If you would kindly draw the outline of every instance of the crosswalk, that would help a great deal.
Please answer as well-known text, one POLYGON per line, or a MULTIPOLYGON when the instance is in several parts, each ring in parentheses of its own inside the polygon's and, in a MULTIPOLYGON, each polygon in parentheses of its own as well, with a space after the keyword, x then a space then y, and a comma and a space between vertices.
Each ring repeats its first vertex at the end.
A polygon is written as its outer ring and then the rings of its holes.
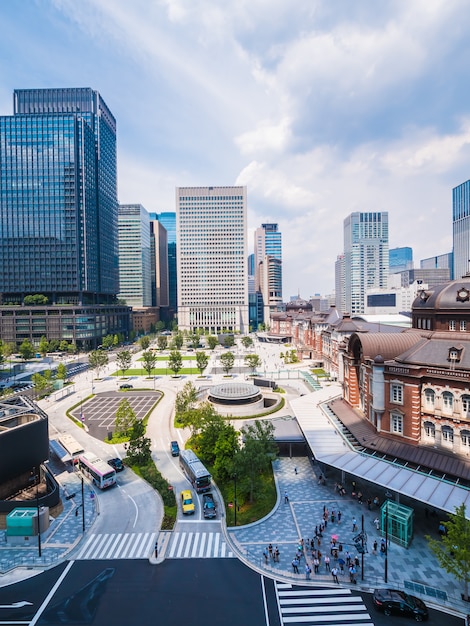
POLYGON ((235 556, 228 547, 221 532, 174 532, 169 540, 168 546, 165 552, 166 558, 232 558, 235 556))
POLYGON ((145 533, 100 534, 91 534, 76 556, 76 560, 103 559, 132 559, 149 558, 154 549, 157 533, 149 532, 145 533))
POLYGON ((297 626, 343 626, 350 625, 361 626, 365 625, 374 626, 371 618, 360 596, 352 594, 350 590, 337 588, 331 589, 314 589, 276 582, 276 590, 283 626, 297 626))

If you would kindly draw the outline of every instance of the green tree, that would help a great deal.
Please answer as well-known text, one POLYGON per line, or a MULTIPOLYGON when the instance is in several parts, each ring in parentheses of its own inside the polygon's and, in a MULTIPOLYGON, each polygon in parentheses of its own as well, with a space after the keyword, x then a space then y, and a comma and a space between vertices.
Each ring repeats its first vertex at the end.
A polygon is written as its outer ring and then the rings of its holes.
POLYGON ((157 333, 158 333, 162 332, 165 328, 165 323, 161 320, 159 320, 156 324, 155 328, 157 333))
POLYGON ((113 335, 109 334, 105 336, 104 336, 102 340, 102 345, 103 349, 108 350, 112 348, 113 346, 114 339, 113 335))
POLYGON ((20 354, 24 361, 26 361, 32 359, 35 353, 34 348, 31 342, 27 339, 25 339, 20 346, 19 351, 20 354))
POLYGON ((147 465, 151 460, 151 439, 145 436, 145 426, 142 420, 137 420, 136 418, 130 432, 129 443, 127 449, 127 455, 126 459, 129 464, 142 465, 147 465))
POLYGON ((175 406, 175 411, 177 420, 179 416, 189 410, 193 409, 197 402, 197 390, 191 381, 187 381, 181 391, 177 393, 176 397, 175 406))
POLYGON ((113 347, 117 347, 120 343, 120 338, 118 334, 115 334, 113 337, 113 347))
POLYGON ((155 353, 151 350, 146 350, 148 351, 143 352, 142 357, 143 366, 149 377, 150 377, 153 369, 154 369, 157 362, 157 357, 155 353))
POLYGON ((199 343, 200 339, 198 332, 194 332, 189 335, 188 340, 188 345, 194 349, 196 349, 199 347, 199 343))
POLYGON ((2 344, 3 346, 3 353, 6 359, 10 358, 13 353, 15 353, 16 349, 16 345, 13 343, 6 342, 2 344))
POLYGON ((197 351, 196 354, 196 359, 197 367, 199 370, 201 377, 203 373, 203 372, 206 368, 208 364, 208 356, 202 351, 197 351))
POLYGON ((58 368, 57 366, 56 378, 59 380, 67 381, 66 380, 68 376, 68 372, 67 368, 64 363, 59 363, 58 368))
POLYGON ((42 335, 39 346, 39 351, 43 358, 46 356, 49 350, 49 343, 46 337, 42 335))
POLYGON ((52 392, 53 388, 52 372, 50 370, 46 370, 42 373, 44 374, 38 373, 33 374, 32 377, 33 387, 37 396, 42 397, 52 392))
POLYGON ((76 354, 77 352, 77 348, 76 344, 72 343, 71 343, 69 344, 68 345, 68 353, 71 354, 76 354))
POLYGON ((128 350, 122 350, 116 354, 116 362, 123 375, 129 368, 131 364, 132 360, 132 353, 128 350))
POLYGON ((190 408, 183 413, 179 415, 179 423, 184 427, 191 428, 191 436, 195 437, 199 434, 205 423, 210 420, 215 411, 214 406, 208 402, 202 402, 199 406, 190 408))
POLYGON ((253 502, 260 484, 262 474, 267 470, 270 464, 275 457, 277 452, 277 447, 274 440, 274 427, 271 422, 264 420, 259 420, 251 424, 241 428, 241 432, 243 439, 243 444, 235 459, 235 464, 237 468, 237 473, 240 478, 240 485, 241 489, 245 490, 250 502, 253 502))
POLYGON ((166 335, 159 335, 157 338, 157 343, 158 349, 162 351, 166 349, 168 344, 168 340, 166 335))
POLYGON ((168 364, 169 369, 174 372, 175 377, 182 368, 182 357, 181 353, 177 350, 172 350, 169 355, 168 364))
POLYGON ((235 358, 234 354, 231 352, 225 352, 221 354, 220 359, 222 366, 222 368, 225 372, 227 376, 232 369, 233 369, 235 358))
POLYGON ((129 436, 131 430, 136 420, 136 416, 135 413, 127 399, 123 399, 119 404, 116 414, 114 426, 115 428, 115 432, 117 436, 129 436))
POLYGON ((27 306, 36 306, 40 305, 43 306, 48 304, 48 299, 45 295, 39 294, 35 294, 33 295, 29 295, 25 296, 24 300, 24 304, 27 306))
POLYGON ((91 352, 88 357, 88 363, 91 370, 96 370, 98 377, 99 377, 101 369, 105 367, 109 363, 108 355, 102 350, 97 349, 91 352))
POLYGON ((62 352, 66 352, 66 354, 69 350, 70 345, 67 340, 62 340, 59 345, 59 351, 62 352))
POLYGON ((251 372, 254 373, 256 369, 260 367, 261 363, 261 361, 260 357, 256 354, 249 354, 245 356, 244 361, 245 365, 250 368, 251 372))
POLYGON ((223 340, 224 345, 226 348, 233 347, 235 344, 235 340, 233 335, 229 334, 226 334, 223 340))
POLYGON ((142 350, 144 351, 148 349, 150 345, 150 339, 146 334, 139 339, 139 343, 142 350))
POLYGON ((174 345, 177 350, 181 350, 182 347, 184 342, 184 338, 182 333, 180 332, 179 332, 174 336, 173 343, 174 341, 174 345))
POLYGON ((49 346, 48 351, 51 352, 55 352, 59 350, 60 342, 58 339, 51 339, 49 342, 49 346))
POLYGON ((212 352, 219 343, 218 339, 216 336, 210 335, 207 338, 207 343, 211 351, 212 349, 212 352))
POLYGON ((253 341, 252 338, 246 335, 241 340, 243 346, 247 349, 247 348, 252 346, 253 345, 253 341))
POLYGON ((443 522, 446 532, 439 540, 426 536, 431 549, 436 556, 441 567, 446 571, 454 576, 459 581, 463 582, 464 589, 463 598, 468 601, 469 597, 470 567, 470 521, 466 516, 466 508, 464 503, 455 508, 455 514, 450 514, 448 522, 443 522))
POLYGON ((226 422, 223 430, 217 439, 215 446, 215 460, 213 466, 214 477, 216 481, 227 482, 233 477, 235 466, 235 457, 239 450, 239 441, 238 434, 234 427, 228 422, 226 422))

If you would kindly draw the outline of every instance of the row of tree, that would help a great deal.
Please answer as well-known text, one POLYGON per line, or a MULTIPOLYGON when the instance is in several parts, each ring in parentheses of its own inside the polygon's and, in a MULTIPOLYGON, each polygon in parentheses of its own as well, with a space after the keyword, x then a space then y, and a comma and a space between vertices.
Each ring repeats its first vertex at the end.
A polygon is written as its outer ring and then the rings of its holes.
POLYGON ((203 462, 211 466, 214 479, 219 483, 226 483, 236 477, 239 490, 239 496, 253 502, 261 489, 263 474, 270 468, 272 460, 276 457, 277 449, 274 439, 274 427, 270 421, 258 420, 244 427, 238 432, 228 420, 220 415, 209 402, 198 403, 197 391, 191 382, 187 382, 176 398, 175 413, 176 420, 181 426, 188 427, 191 431, 190 443, 203 462))

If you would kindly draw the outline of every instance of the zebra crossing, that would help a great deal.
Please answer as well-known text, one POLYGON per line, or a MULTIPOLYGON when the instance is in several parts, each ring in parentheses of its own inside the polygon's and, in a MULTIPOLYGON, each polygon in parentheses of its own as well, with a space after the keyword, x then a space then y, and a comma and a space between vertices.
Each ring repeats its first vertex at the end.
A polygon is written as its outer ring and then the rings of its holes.
POLYGON ((78 560, 101 559, 132 559, 149 558, 154 549, 157 533, 151 532, 145 533, 100 534, 91 534, 75 558, 78 560))
POLYGON ((228 547, 221 532, 215 532, 174 532, 169 540, 168 547, 165 551, 166 558, 235 558, 234 554, 228 547))
POLYGON ((334 588, 314 589, 306 587, 298 587, 276 581, 276 592, 283 626, 301 626, 341 626, 352 625, 361 626, 365 625, 373 626, 373 623, 360 595, 353 595, 349 589, 334 588))

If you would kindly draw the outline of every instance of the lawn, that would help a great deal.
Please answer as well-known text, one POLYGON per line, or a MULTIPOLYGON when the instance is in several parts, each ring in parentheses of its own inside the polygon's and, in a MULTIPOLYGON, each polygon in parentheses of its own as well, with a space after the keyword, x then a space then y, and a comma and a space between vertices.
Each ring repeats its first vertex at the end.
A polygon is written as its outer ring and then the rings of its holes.
MULTIPOLYGON (((148 372, 143 369, 129 369, 123 374, 121 369, 111 375, 118 377, 141 376, 148 376, 148 372)), ((173 371, 168 368, 156 368, 151 370, 151 376, 162 375, 174 375, 173 371)), ((187 374, 200 374, 199 370, 195 367, 186 367, 179 370, 178 375, 187 374)))

